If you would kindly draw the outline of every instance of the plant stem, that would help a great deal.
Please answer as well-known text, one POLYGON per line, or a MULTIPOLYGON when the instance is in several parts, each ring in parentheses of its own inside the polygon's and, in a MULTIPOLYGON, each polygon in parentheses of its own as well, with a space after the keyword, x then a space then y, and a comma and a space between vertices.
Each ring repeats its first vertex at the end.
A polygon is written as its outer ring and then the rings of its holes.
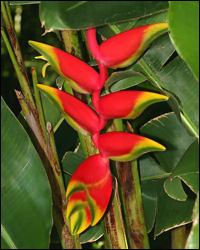
POLYGON ((47 137, 46 124, 44 115, 42 106, 41 101, 41 99, 39 91, 36 85, 38 84, 37 77, 37 73, 35 68, 33 66, 32 69, 32 75, 33 87, 35 98, 36 107, 38 114, 39 121, 43 132, 43 134, 45 138, 46 144, 47 142, 47 137))
POLYGON ((83 57, 82 53, 78 36, 78 32, 75 30, 63 30, 65 31, 60 31, 62 41, 63 45, 63 46, 67 52, 79 58, 79 59, 83 59, 83 57))
POLYGON ((138 171, 137 161, 133 161, 131 162, 120 162, 116 163, 116 166, 118 174, 119 181, 121 188, 120 188, 122 200, 122 205, 123 209, 126 228, 127 236, 130 249, 149 249, 149 245, 147 232, 146 227, 143 207, 141 191, 140 182, 138 171))
POLYGON ((54 188, 54 190, 57 185, 60 186, 56 189, 60 191, 58 196, 57 193, 55 198, 53 193, 54 200, 53 209, 54 220, 58 233, 60 237, 62 246, 64 249, 67 248, 74 248, 75 245, 77 249, 81 249, 81 246, 77 240, 77 237, 72 237, 69 230, 69 222, 66 222, 64 218, 65 218, 66 209, 67 203, 66 205, 65 189, 62 174, 56 148, 53 132, 53 130, 50 122, 47 122, 47 127, 48 149, 48 158, 50 162, 55 178, 56 184, 55 182, 54 188), (60 202, 56 204, 56 200, 60 200, 60 202))
POLYGON ((128 247, 125 230, 121 210, 121 205, 119 197, 117 180, 114 176, 113 179, 113 183, 114 185, 112 195, 110 201, 110 203, 101 223, 103 227, 104 234, 106 247, 108 249, 128 249, 128 247))
POLYGON ((33 111, 29 105, 27 104, 25 99, 23 95, 20 91, 16 91, 15 89, 15 92, 21 107, 24 114, 27 122, 31 130, 33 138, 33 142, 35 147, 39 153, 43 151, 47 154, 47 146, 44 135, 42 131, 41 126, 39 122, 37 113, 33 111))
MULTIPOLYGON (((22 92, 27 104, 32 108, 30 109, 36 109, 35 104, 32 93, 30 87, 30 85, 26 71, 20 48, 16 34, 13 24, 9 7, 8 2, 9 1, 1 1, 1 10, 4 21, 7 29, 12 46, 12 49, 4 31, 2 35, 7 48, 9 53, 14 67, 21 87, 22 92)), ((1 28, 1 32, 2 34, 2 30, 1 28)))
POLYGON ((186 225, 182 226, 172 229, 172 249, 183 249, 185 248, 186 236, 186 226, 184 226, 186 225))
POLYGON ((64 184, 61 171, 60 165, 57 153, 54 137, 52 126, 50 122, 47 122, 47 130, 48 148, 48 157, 50 161, 52 168, 53 166, 53 171, 56 178, 59 184, 62 196, 62 198, 64 206, 66 206, 65 197, 65 191, 64 184))
MULTIPOLYGON (((129 248, 134 249, 149 249, 149 243, 148 238, 145 221, 143 206, 141 190, 140 181, 138 170, 137 161, 130 162, 116 162, 114 171, 118 181, 119 185, 119 189, 120 199, 122 204, 123 216, 125 223, 126 234, 129 248)), ((121 119, 115 119, 110 127, 109 131, 123 131, 123 124, 121 119)), ((127 126, 128 132, 133 132, 131 127, 127 126)))

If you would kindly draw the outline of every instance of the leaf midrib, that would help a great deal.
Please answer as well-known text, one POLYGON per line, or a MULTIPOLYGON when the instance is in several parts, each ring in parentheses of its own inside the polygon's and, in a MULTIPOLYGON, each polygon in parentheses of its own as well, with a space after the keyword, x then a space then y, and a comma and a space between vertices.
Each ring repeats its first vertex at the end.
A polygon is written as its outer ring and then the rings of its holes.
POLYGON ((15 244, 9 234, 6 230, 2 224, 1 225, 1 236, 5 241, 10 248, 13 249, 17 249, 16 245, 15 244))

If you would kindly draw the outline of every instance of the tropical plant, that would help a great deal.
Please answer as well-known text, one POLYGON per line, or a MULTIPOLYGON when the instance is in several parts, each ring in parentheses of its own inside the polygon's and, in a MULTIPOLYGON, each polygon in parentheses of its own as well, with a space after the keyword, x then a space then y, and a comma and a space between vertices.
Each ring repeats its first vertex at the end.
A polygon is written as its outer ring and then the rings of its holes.
MULTIPOLYGON (((29 41, 30 45, 42 55, 35 57, 48 61, 44 66, 37 59, 39 85, 33 58, 29 63, 32 73, 32 88, 29 82, 12 19, 9 3, 23 4, 19 1, 15 2, 1 2, 2 14, 10 40, 2 28, 1 31, 3 39, 13 64, 21 89, 15 92, 22 109, 19 115, 14 114, 3 99, 1 101, 2 123, 2 222, 1 226, 2 248, 49 248, 50 242, 52 249, 54 240, 60 242, 62 248, 85 248, 83 243, 94 242, 90 247, 97 247, 96 241, 107 248, 163 248, 158 242, 160 237, 171 234, 171 248, 198 248, 198 168, 199 162, 198 137, 198 102, 199 61, 198 54, 198 2, 132 1, 46 1, 36 2, 40 8, 40 21, 46 28, 45 34, 54 31, 62 42, 63 50, 40 42, 29 41), (55 72, 46 68, 49 64, 60 76, 55 80, 55 72), (54 79, 49 82, 48 75, 53 75, 54 79), (40 71, 45 78, 40 78, 40 71), (70 126, 76 129, 76 134, 70 126)), ((32 56, 35 51, 29 49, 32 56)), ((36 40, 43 41, 42 37, 36 40)))

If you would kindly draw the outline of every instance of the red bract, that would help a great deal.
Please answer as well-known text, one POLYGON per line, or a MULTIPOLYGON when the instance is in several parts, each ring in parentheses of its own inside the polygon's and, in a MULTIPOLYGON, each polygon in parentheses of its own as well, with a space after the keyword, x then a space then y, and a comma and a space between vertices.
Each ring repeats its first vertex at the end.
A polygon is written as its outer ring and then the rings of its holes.
POLYGON ((139 135, 123 132, 109 132, 99 136, 99 149, 104 158, 105 157, 106 157, 112 160, 119 161, 131 161, 136 159, 142 155, 142 154, 153 151, 164 151, 165 147, 158 143, 152 140, 139 135))
POLYGON ((87 38, 89 47, 91 52, 97 61, 101 61, 106 67, 113 68, 118 68, 127 67, 138 59, 144 52, 148 47, 151 42, 160 35, 167 31, 168 23, 155 23, 157 24, 152 24, 139 27, 123 32, 112 37, 103 42, 100 46, 97 44, 96 37, 96 28, 92 28, 87 30, 87 38))
POLYGON ((98 113, 102 115, 104 118, 109 119, 121 118, 128 119, 134 119, 140 115, 148 106, 154 103, 167 100, 168 98, 169 97, 163 95, 151 92, 143 91, 120 91, 118 92, 112 93, 102 97, 99 101, 98 106, 98 113))
POLYGON ((77 169, 70 180, 69 184, 67 188, 66 196, 69 200, 67 207, 67 219, 71 219, 71 230, 73 234, 78 234, 87 228, 90 224, 93 226, 100 220, 104 213, 108 205, 110 198, 112 190, 112 179, 109 166, 109 161, 99 155, 94 155, 86 159, 77 169))
POLYGON ((131 161, 136 159, 145 153, 153 151, 162 151, 166 148, 158 143, 142 136, 124 132, 111 132, 100 135, 100 131, 106 124, 107 119, 122 118, 129 119, 133 119, 137 117, 150 105, 154 103, 167 100, 168 97, 160 94, 144 91, 121 91, 109 94, 100 98, 100 93, 108 76, 107 67, 115 68, 128 66, 138 59, 146 49, 152 40, 161 34, 167 31, 167 23, 160 23, 139 27, 122 33, 108 39, 99 46, 96 40, 96 28, 88 29, 87 34, 89 47, 99 66, 99 74, 90 66, 73 56, 63 51, 48 45, 31 41, 29 42, 35 49, 39 51, 58 73, 68 80, 72 87, 79 92, 84 93, 92 93, 92 104, 98 115, 88 106, 73 96, 54 88, 48 86, 37 84, 38 88, 45 93, 60 111, 71 126, 80 133, 86 134, 90 134, 94 144, 99 150, 100 154, 94 155, 86 159, 77 169, 72 176, 66 191, 66 196, 68 200, 66 218, 70 220, 71 230, 72 234, 79 234, 87 228, 96 224, 102 217, 105 212, 109 202, 112 190, 112 179, 109 164, 109 159, 119 161, 131 161))
POLYGON ((58 74, 65 78, 74 89, 78 92, 86 94, 90 94, 91 93, 95 90, 99 89, 98 85, 99 77, 100 77, 98 73, 90 66, 81 60, 64 51, 49 45, 33 41, 29 41, 29 44, 40 53, 42 54, 44 58, 45 58, 58 74))
POLYGON ((71 95, 67 93, 52 87, 46 86, 41 84, 37 84, 37 87, 50 99, 63 115, 67 122, 77 131, 84 134, 92 134, 92 135, 100 131, 105 124, 101 124, 101 128, 100 126, 99 119, 98 115, 89 107, 78 99, 71 95))

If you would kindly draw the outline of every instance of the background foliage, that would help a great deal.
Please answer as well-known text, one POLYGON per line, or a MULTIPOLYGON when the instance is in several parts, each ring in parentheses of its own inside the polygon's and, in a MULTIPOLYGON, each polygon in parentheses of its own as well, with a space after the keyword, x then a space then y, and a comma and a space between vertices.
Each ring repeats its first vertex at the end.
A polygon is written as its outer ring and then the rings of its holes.
MULTIPOLYGON (((90 26, 98 26, 98 40, 106 39, 125 30, 147 24, 159 22, 169 22, 170 34, 165 34, 158 38, 140 60, 135 64, 129 67, 124 71, 120 70, 114 73, 110 70, 110 77, 106 84, 107 91, 112 92, 125 89, 138 90, 149 90, 164 93, 170 96, 170 102, 152 105, 138 118, 130 122, 134 131, 157 141, 166 146, 166 152, 145 155, 139 159, 139 165, 145 215, 151 248, 165 248, 165 241, 168 245, 171 239, 170 228, 186 223, 189 232, 194 218, 193 209, 198 189, 198 136, 199 118, 198 111, 199 107, 198 62, 198 15, 197 11, 198 3, 194 1, 178 3, 174 2, 158 1, 154 5, 150 0, 144 4, 140 1, 131 1, 131 11, 130 16, 122 14, 130 11, 130 1, 114 1, 115 3, 107 1, 111 8, 105 8, 104 1, 92 1, 91 6, 88 2, 70 1, 67 10, 62 6, 67 2, 55 1, 43 1, 39 4, 11 6, 12 16, 29 77, 31 80, 31 66, 36 67, 38 74, 38 82, 56 87, 57 74, 48 66, 46 78, 42 78, 41 71, 44 62, 32 58, 37 55, 28 44, 28 40, 40 41, 62 49, 58 29, 83 29, 90 26), (55 29, 55 32, 46 32, 40 25, 44 20, 46 30, 55 29), (117 15, 112 14, 118 11, 122 11, 117 15), (193 18, 183 18, 187 15, 193 18), (40 36, 45 32, 45 36, 40 36)), ((52 222, 50 216, 51 211, 50 207, 51 199, 46 177, 38 157, 29 138, 19 122, 24 124, 24 120, 19 103, 13 90, 20 90, 17 78, 10 61, 5 47, 2 43, 1 49, 2 71, 1 77, 2 83, 2 94, 5 104, 2 100, 2 145, 6 145, 3 139, 7 136, 9 129, 5 120, 15 129, 15 134, 21 138, 12 136, 7 143, 13 151, 6 152, 8 147, 3 148, 2 155, 7 155, 3 160, 4 165, 11 165, 15 154, 19 157, 15 163, 19 166, 19 173, 27 169, 23 167, 30 163, 37 166, 32 173, 24 173, 19 175, 27 180, 26 175, 31 176, 33 186, 27 185, 33 192, 26 188, 27 194, 40 192, 37 201, 40 207, 45 207, 48 212, 40 215, 48 225, 41 235, 50 233, 52 222), (19 156, 21 151, 25 152, 27 149, 27 154, 23 154, 25 165, 16 163, 23 161, 19 156), (36 176, 40 176, 41 185, 36 176), (25 150, 19 147, 26 145, 25 150), (22 141, 21 145, 14 141, 22 141), (40 193, 41 188, 45 194, 40 193)), ((72 152, 77 148, 79 141, 77 134, 66 122, 61 120, 61 115, 43 95, 42 100, 46 121, 51 121, 55 131, 55 140, 59 158, 65 175, 65 186, 68 182, 70 177, 84 158, 80 147, 77 152, 72 152)), ((98 239, 102 234, 101 224, 81 234, 80 242, 86 242, 92 238, 98 239)), ((103 236, 97 241, 92 244, 84 244, 83 247, 103 248, 103 236)), ((51 248, 55 247, 57 239, 56 231, 52 229, 51 240, 51 248)), ((5 182, 2 186, 5 194, 7 182, 14 175, 7 176, 7 170, 4 169, 5 182)), ((48 246, 48 240, 46 236, 46 243, 41 239, 41 249, 44 245, 48 246)), ((20 196, 13 193, 19 204, 20 196)), ((16 214, 12 214, 17 219, 17 205, 15 205, 16 214)), ((80 42, 85 41, 79 32, 80 42)), ((32 236, 36 237, 35 232, 34 227, 32 236)), ((10 199, 13 206, 15 199, 10 199)), ((5 200, 6 207, 10 202, 5 200)), ((1 199, 9 199, 6 195, 1 199)), ((33 216, 29 216, 31 220, 35 220, 33 216)), ((88 62, 95 65, 94 61, 88 62)), ((29 200, 29 195, 25 196, 29 200)), ((28 236, 24 236, 28 241, 28 236)), ((29 246, 24 244, 24 248, 29 246)), ((16 168, 14 174, 17 174, 16 168)))

